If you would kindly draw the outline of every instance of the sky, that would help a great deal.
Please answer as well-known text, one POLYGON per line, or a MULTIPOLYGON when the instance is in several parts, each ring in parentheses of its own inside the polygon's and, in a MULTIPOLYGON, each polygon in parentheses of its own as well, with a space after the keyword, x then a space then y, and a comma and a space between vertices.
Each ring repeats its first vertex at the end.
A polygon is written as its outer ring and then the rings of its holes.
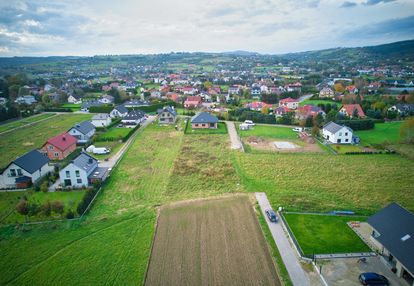
POLYGON ((403 40, 414 39, 414 0, 176 0, 172 1, 166 0, 72 0, 68 1, 50 0, 0 0, 0 56, 79 56, 125 54, 148 54, 178 52, 218 52, 242 50, 270 54, 277 54, 340 47, 349 47, 375 45, 403 40))

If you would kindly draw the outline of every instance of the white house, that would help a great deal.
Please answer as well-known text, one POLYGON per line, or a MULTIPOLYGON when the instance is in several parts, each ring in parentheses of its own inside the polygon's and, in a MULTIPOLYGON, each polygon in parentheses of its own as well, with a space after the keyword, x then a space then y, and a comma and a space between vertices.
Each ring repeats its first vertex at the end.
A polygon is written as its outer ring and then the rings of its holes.
POLYGON ((322 133, 324 138, 330 142, 336 144, 350 144, 352 143, 353 133, 352 129, 346 126, 342 126, 337 124, 333 122, 328 122, 323 128, 322 133))
POLYGON ((325 97, 330 98, 334 97, 334 92, 331 88, 327 87, 325 87, 321 89, 319 93, 319 97, 325 97))
POLYGON ((37 103, 37 102, 34 96, 32 95, 23 95, 25 96, 21 96, 17 98, 16 98, 15 102, 19 104, 24 104, 31 105, 35 103, 37 103))
POLYGON ((87 187, 95 181, 104 181, 107 175, 108 169, 104 168, 98 166, 98 162, 95 158, 83 152, 71 162, 64 168, 59 172, 59 176, 61 183, 63 187, 80 188, 87 187))
POLYGON ((114 102, 114 97, 110 95, 105 95, 103 96, 98 100, 102 103, 106 104, 110 104, 114 102))
POLYGON ((121 118, 125 117, 128 113, 128 109, 123 105, 117 105, 110 113, 110 117, 113 118, 121 118))
POLYGON ((72 94, 68 96, 67 102, 70 103, 74 104, 78 104, 82 103, 82 102, 81 98, 75 95, 72 94))
POLYGON ((19 188, 24 188, 28 187, 32 184, 36 183, 43 177, 47 174, 53 171, 53 166, 49 166, 49 158, 37 150, 32 150, 20 157, 11 162, 0 174, 0 189, 19 188))
POLYGON ((174 107, 167 106, 162 109, 158 110, 159 122, 161 124, 172 124, 176 122, 177 118, 177 113, 174 109, 174 107))
POLYGON ((283 99, 279 101, 279 106, 282 107, 286 107, 293 110, 298 108, 299 104, 299 100, 288 97, 288 98, 283 99))
POLYGON ((90 140, 95 133, 95 127, 92 123, 88 121, 84 121, 72 127, 68 132, 71 135, 77 138, 77 143, 82 143, 80 144, 86 143, 90 140))
POLYGON ((127 127, 129 127, 133 128, 139 124, 146 120, 145 114, 143 111, 139 110, 134 110, 130 112, 120 121, 127 127))
POLYGON ((92 117, 92 124, 96 127, 105 127, 111 124, 111 119, 109 114, 105 114, 104 113, 100 114, 97 114, 92 117))

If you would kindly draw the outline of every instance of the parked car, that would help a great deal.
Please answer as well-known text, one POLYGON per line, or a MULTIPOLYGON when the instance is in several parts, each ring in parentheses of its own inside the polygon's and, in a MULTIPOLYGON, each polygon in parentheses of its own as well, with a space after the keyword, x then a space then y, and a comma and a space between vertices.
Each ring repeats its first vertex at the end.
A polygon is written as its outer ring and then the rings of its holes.
POLYGON ((300 127, 297 127, 292 129, 294 132, 302 132, 303 130, 304 129, 300 127))
POLYGON ((388 286, 389 284, 388 280, 385 276, 375 273, 371 272, 367 272, 359 275, 359 280, 362 285, 381 285, 388 286))
POLYGON ((103 147, 98 147, 100 148, 94 148, 92 152, 94 153, 92 154, 109 154, 110 152, 111 151, 107 148, 103 147))
POLYGON ((254 121, 249 120, 245 120, 244 123, 245 125, 254 126, 256 125, 252 122, 254 121))
POLYGON ((268 218, 271 222, 275 222, 275 224, 278 220, 278 218, 275 212, 271 209, 267 209, 266 211, 265 209, 265 212, 268 218))

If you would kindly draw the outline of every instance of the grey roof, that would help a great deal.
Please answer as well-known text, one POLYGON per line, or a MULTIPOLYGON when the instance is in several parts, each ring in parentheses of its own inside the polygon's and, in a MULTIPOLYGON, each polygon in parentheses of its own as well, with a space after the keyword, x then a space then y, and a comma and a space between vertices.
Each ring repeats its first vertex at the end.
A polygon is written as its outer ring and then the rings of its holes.
POLYGON ((91 156, 83 152, 71 162, 73 164, 81 169, 85 170, 87 174, 91 174, 89 173, 96 168, 96 166, 97 160, 91 156))
POLYGON ((337 124, 336 123, 331 121, 332 122, 330 122, 323 126, 323 130, 324 129, 332 133, 336 133, 337 132, 344 127, 348 129, 351 132, 353 132, 352 129, 346 126, 342 126, 337 124))
POLYGON ((93 171, 93 172, 89 174, 88 178, 93 179, 101 179, 101 180, 105 177, 107 173, 109 168, 103 167, 96 167, 93 171))
POLYGON ((201 112, 192 117, 191 122, 192 123, 218 123, 218 121, 217 117, 214 116, 207 112, 201 112))
POLYGON ((77 124, 70 129, 72 129, 73 128, 79 131, 80 133, 85 134, 89 133, 91 130, 95 129, 95 126, 89 121, 85 121, 78 124, 77 124))
POLYGON ((109 114, 101 113, 99 114, 97 114, 92 117, 92 120, 107 120, 105 119, 109 118, 109 114))
POLYGON ((148 101, 136 100, 131 100, 126 102, 123 104, 125 105, 136 107, 143 106, 148 106, 149 104, 149 102, 148 101))
POLYGON ((137 120, 142 118, 146 115, 145 114, 143 111, 139 110, 132 110, 134 111, 130 111, 123 119, 124 120, 137 120))
POLYGON ((396 108, 401 111, 408 112, 414 112, 414 104, 405 104, 399 103, 395 105, 396 108))
POLYGON ((121 113, 121 114, 128 113, 128 109, 123 105, 119 105, 114 108, 115 109, 121 113))
POLYGON ((379 237, 376 238, 394 257, 402 263, 407 270, 414 274, 414 215, 407 210, 396 203, 392 203, 369 218, 368 222, 376 231, 380 233, 379 237), (407 240, 403 241, 402 238, 407 235, 411 236, 407 240))
POLYGON ((31 174, 33 173, 42 167, 50 161, 48 157, 37 150, 32 150, 14 160, 13 163, 25 170, 31 174))
POLYGON ((163 112, 169 112, 171 115, 176 116, 177 116, 177 114, 176 110, 169 106, 165 107, 163 109, 159 109, 158 111, 158 115, 159 114, 163 112))
POLYGON ((90 100, 86 101, 83 101, 81 105, 81 107, 82 109, 89 108, 92 106, 100 106, 104 104, 104 103, 101 102, 97 100, 90 100))

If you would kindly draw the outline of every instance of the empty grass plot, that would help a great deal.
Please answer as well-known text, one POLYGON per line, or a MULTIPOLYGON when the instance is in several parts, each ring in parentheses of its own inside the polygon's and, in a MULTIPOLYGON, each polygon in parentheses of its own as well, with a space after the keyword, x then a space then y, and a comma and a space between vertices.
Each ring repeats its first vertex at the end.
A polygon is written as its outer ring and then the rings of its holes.
POLYGON ((227 198, 182 202, 173 204, 162 207, 159 218, 145 285, 280 285, 278 277, 269 251, 248 196, 241 195, 226 197, 227 198))

